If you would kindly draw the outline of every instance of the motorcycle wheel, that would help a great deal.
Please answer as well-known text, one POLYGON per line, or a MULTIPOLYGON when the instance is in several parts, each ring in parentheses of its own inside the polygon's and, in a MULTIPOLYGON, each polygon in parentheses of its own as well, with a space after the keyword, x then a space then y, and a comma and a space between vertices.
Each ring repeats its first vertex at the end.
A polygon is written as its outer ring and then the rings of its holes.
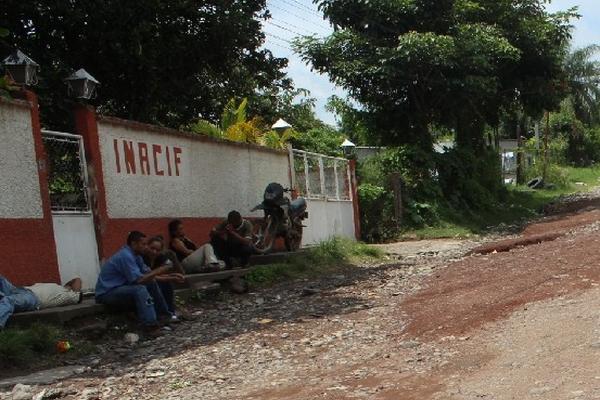
POLYGON ((256 234, 256 238, 254 246, 257 251, 261 253, 265 253, 269 252, 272 248, 275 242, 276 237, 277 221, 273 218, 274 217, 270 215, 265 217, 258 227, 258 231, 256 234))
POLYGON ((303 226, 294 224, 293 230, 289 234, 285 236, 285 244, 287 252, 294 252, 299 250, 301 246, 302 239, 303 233, 303 226))

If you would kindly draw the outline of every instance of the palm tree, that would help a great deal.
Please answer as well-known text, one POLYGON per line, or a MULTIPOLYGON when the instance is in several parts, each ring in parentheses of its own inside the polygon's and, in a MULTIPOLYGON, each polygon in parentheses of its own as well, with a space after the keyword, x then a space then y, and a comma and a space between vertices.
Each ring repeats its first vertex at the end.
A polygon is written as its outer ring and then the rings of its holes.
POLYGON ((296 132, 292 129, 288 129, 280 134, 274 130, 270 130, 261 118, 257 117, 247 120, 247 108, 248 102, 245 97, 238 106, 233 98, 227 103, 222 114, 220 124, 216 125, 206 120, 200 119, 184 128, 193 132, 232 141, 259 144, 263 146, 279 149, 285 149, 289 141, 297 136, 296 132))
POLYGON ((567 83, 569 87, 571 101, 577 118, 583 122, 589 124, 600 122, 600 62, 593 57, 600 53, 600 45, 590 45, 585 47, 575 50, 566 55, 564 63, 564 67, 567 77, 567 83))
POLYGON ((221 120, 219 125, 214 124, 206 120, 200 119, 186 127, 193 132, 223 139, 240 142, 257 143, 261 135, 260 120, 255 118, 249 121, 247 119, 247 106, 248 102, 245 97, 238 106, 233 98, 226 105, 221 116, 221 120))

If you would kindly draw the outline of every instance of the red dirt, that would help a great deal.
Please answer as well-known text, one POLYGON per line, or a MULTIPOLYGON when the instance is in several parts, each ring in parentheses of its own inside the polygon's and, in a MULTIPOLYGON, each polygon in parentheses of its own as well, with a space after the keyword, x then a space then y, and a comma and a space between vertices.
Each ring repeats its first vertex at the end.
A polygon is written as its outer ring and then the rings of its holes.
POLYGON ((468 255, 476 255, 474 254, 484 255, 494 253, 507 252, 515 248, 533 245, 543 243, 541 242, 553 241, 563 235, 563 233, 553 232, 555 233, 551 233, 529 236, 520 238, 504 240, 499 242, 490 243, 476 248, 469 252, 468 255))
MULTIPOLYGON (((487 256, 471 256, 453 264, 426 280, 426 288, 405 300, 401 307, 411 320, 406 333, 419 337, 437 338, 446 335, 463 334, 488 322, 503 318, 525 304, 589 288, 594 280, 600 282, 600 236, 594 232, 580 234, 575 237, 564 236, 552 242, 545 242, 534 246, 518 248, 506 253, 491 254, 487 256)), ((542 229, 563 230, 596 222, 600 213, 595 211, 556 221, 543 223, 541 227, 533 225, 528 228, 530 233, 542 229)))
POLYGON ((593 210, 590 211, 574 214, 550 217, 541 222, 533 223, 525 228, 522 234, 526 236, 542 234, 553 232, 560 233, 558 232, 566 233, 572 229, 592 223, 600 220, 600 210, 593 210))

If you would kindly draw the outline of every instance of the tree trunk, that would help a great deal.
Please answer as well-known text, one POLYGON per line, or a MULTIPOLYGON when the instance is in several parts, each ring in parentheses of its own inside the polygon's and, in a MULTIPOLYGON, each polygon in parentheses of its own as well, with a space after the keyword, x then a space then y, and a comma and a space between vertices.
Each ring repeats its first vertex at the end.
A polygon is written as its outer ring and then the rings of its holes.
POLYGON ((485 147, 485 141, 484 137, 485 123, 479 118, 470 113, 461 114, 457 119, 456 140, 456 144, 458 148, 465 149, 476 153, 482 151, 485 147))
POLYGON ((516 130, 517 146, 517 166, 516 175, 517 185, 521 185, 525 183, 524 168, 524 155, 522 147, 522 142, 521 127, 522 119, 518 117, 517 122, 516 130))

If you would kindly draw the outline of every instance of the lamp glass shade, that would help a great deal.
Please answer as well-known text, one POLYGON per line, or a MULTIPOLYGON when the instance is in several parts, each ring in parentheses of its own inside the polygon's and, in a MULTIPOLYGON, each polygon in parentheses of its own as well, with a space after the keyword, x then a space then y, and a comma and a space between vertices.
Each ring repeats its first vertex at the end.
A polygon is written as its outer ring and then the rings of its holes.
POLYGON ((96 90, 99 85, 99 81, 98 81, 84 69, 80 69, 65 79, 65 81, 68 87, 68 91, 70 96, 80 99, 84 99, 88 100, 94 98, 96 94, 96 90))
POLYGON ((38 80, 37 75, 39 68, 39 64, 38 64, 28 56, 21 51, 17 49, 2 61, 3 66, 10 77, 17 85, 26 85, 28 86, 37 84, 38 80))

